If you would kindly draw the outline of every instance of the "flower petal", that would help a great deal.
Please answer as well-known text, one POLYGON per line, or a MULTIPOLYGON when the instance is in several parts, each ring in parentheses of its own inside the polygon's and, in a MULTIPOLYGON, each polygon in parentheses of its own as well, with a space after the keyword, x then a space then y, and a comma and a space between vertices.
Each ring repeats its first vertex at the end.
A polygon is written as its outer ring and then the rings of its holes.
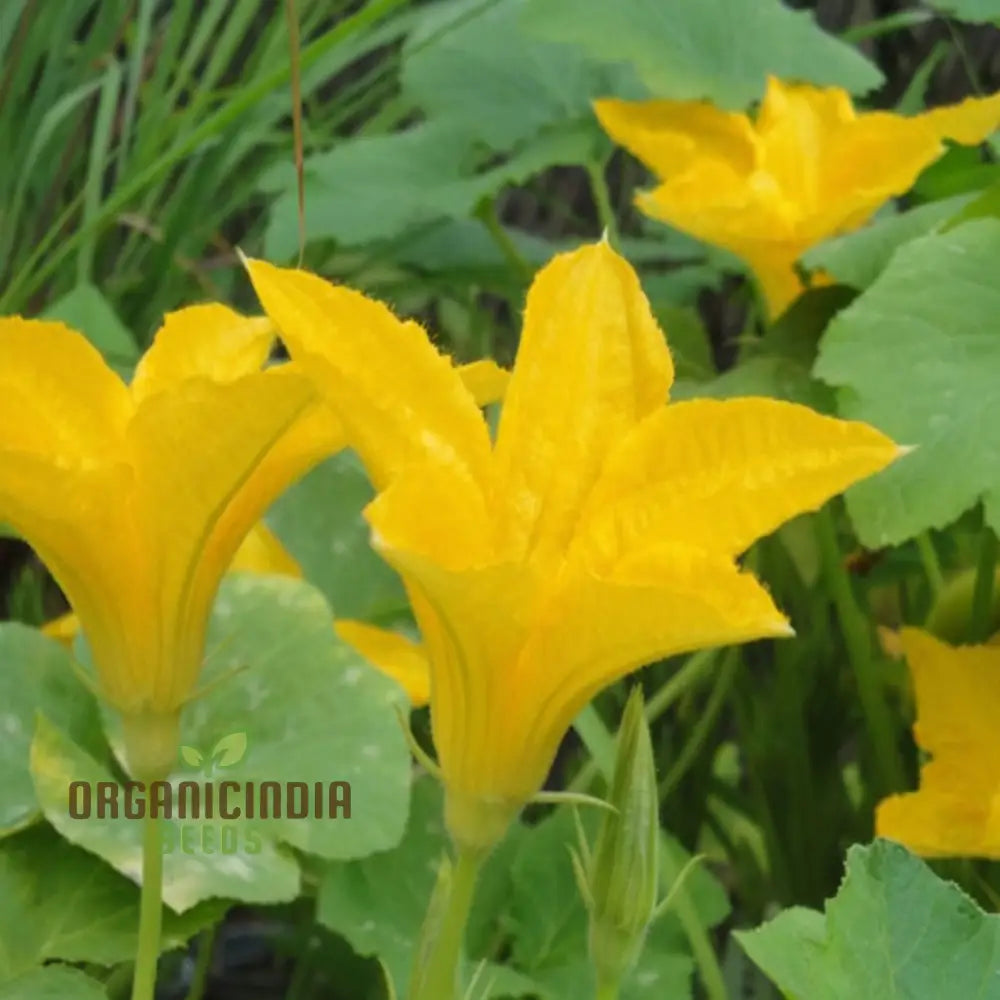
POLYGON ((42 633, 67 646, 71 646, 81 629, 79 618, 74 612, 68 612, 44 624, 41 629, 42 633))
POLYGON ((957 104, 933 109, 916 117, 940 139, 948 139, 964 145, 978 145, 1000 127, 1000 92, 986 97, 969 97, 957 104))
POLYGON ((275 534, 261 521, 254 526, 243 540, 229 568, 230 572, 245 572, 286 576, 301 579, 303 575, 300 565, 284 547, 275 534))
POLYGON ((458 367, 458 373, 464 385, 479 406, 484 406, 502 399, 505 394, 510 378, 510 373, 489 359, 484 359, 458 367))
POLYGON ((15 318, 0 318, 0 449, 27 452, 77 467, 102 462, 121 450, 121 439, 132 408, 126 387, 84 336, 59 323, 15 318))
POLYGON ((151 640, 149 624, 157 616, 155 584, 145 572, 149 554, 130 508, 134 486, 130 468, 120 463, 81 469, 65 468, 30 454, 0 451, 0 517, 15 528, 34 549, 65 594, 90 643, 103 695, 122 711, 139 707, 145 679, 137 673, 156 657, 156 642, 151 640))
POLYGON ((849 126, 831 134, 823 160, 818 201, 810 219, 803 225, 803 237, 813 244, 838 233, 854 229, 868 221, 878 208, 888 200, 909 190, 921 172, 944 152, 940 137, 924 126, 919 118, 908 118, 885 112, 872 112, 859 115, 849 126))
POLYGON ((666 179, 690 168, 695 160, 713 158, 728 162, 736 172, 750 173, 755 167, 757 158, 757 140, 747 115, 723 111, 708 102, 658 100, 632 102, 612 99, 594 101, 594 110, 603 128, 613 140, 635 155, 661 178, 666 179))
POLYGON ((177 708, 189 693, 199 670, 207 615, 219 582, 244 537, 278 494, 309 467, 298 461, 266 468, 267 457, 317 401, 314 386, 304 377, 283 366, 223 384, 200 378, 179 383, 169 392, 148 396, 140 405, 128 431, 139 488, 138 503, 145 529, 154 541, 159 557, 160 622, 164 649, 178 647, 173 660, 152 682, 155 708, 177 708))
POLYGON ((853 483, 885 467, 902 452, 889 438, 866 424, 823 416, 801 405, 764 398, 741 398, 729 400, 697 400, 667 405, 636 428, 612 454, 588 504, 578 535, 580 550, 599 566, 613 566, 622 556, 668 538, 731 557, 797 514, 812 510, 853 483))
POLYGON ((268 358, 275 336, 274 326, 269 319, 262 317, 245 317, 222 305, 210 304, 185 308, 168 314, 150 347, 139 362, 131 386, 132 397, 137 404, 147 397, 192 377, 202 376, 221 382, 227 382, 260 370, 268 358))
POLYGON ((933 757, 921 770, 919 792, 890 797, 879 805, 876 818, 877 834, 902 842, 916 852, 930 856, 974 856, 1000 858, 1000 746, 996 738, 996 721, 1000 714, 1000 646, 949 646, 920 629, 906 628, 900 633, 914 683, 918 712, 914 732, 918 745, 933 757))
POLYGON ((790 636, 793 630, 762 587, 750 573, 742 572, 729 560, 681 544, 649 550, 620 564, 612 577, 601 578, 589 573, 574 573, 545 607, 538 627, 531 632, 516 667, 507 673, 503 690, 507 697, 493 709, 509 721, 508 746, 518 748, 509 764, 508 781, 541 781, 566 730, 580 709, 601 689, 621 677, 656 660, 679 653, 766 637, 790 636))
POLYGON ((723 164, 716 169, 709 165, 648 192, 639 192, 635 203, 644 213, 708 243, 727 249, 745 262, 759 283, 770 318, 778 317, 803 291, 803 285, 794 264, 812 243, 799 234, 804 224, 799 206, 790 201, 767 174, 757 174, 748 180, 736 178, 723 164))
POLYGON ((339 637, 355 649, 376 668, 394 680, 403 688, 414 707, 422 707, 428 703, 430 696, 430 667, 422 645, 396 632, 376 627, 364 622, 349 620, 338 620, 335 624, 335 629, 339 637))
POLYGON ((529 292, 522 337, 499 425, 495 452, 498 495, 505 499, 503 533, 516 554, 563 552, 582 504, 611 446, 622 434, 665 401, 674 374, 669 352, 633 269, 603 241, 554 258, 537 276, 529 292))
MULTIPOLYGON (((505 685, 539 598, 541 580, 531 567, 496 560, 489 536, 489 518, 483 497, 471 478, 461 479, 456 470, 428 465, 403 475, 365 510, 372 527, 374 547, 403 578, 423 640, 432 677, 432 719, 435 746, 450 787, 488 792, 497 763, 494 738, 498 689, 505 685)), ((525 692, 527 707, 531 693, 525 692)))
POLYGON ((820 191, 820 173, 827 160, 829 143, 855 116, 849 94, 842 89, 787 84, 771 76, 755 123, 761 144, 761 168, 775 180, 787 199, 799 205, 802 214, 816 210, 820 191))
POLYGON ((327 393, 329 403, 340 416, 376 487, 384 487, 399 470, 415 460, 455 455, 477 475, 485 475, 490 449, 488 429, 473 398, 448 358, 437 352, 419 324, 400 321, 381 303, 302 271, 278 268, 262 261, 248 261, 247 267, 260 300, 279 330, 293 357, 309 365, 310 371, 327 393))

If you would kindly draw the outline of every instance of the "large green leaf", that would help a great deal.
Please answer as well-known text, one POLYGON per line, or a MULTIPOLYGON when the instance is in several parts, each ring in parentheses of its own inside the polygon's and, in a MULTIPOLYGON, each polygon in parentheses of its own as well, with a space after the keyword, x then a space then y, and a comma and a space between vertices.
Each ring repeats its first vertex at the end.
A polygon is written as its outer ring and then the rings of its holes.
POLYGON ((73 968, 61 966, 49 966, 44 968, 37 969, 4 984, 0 984, 0 1000, 107 1000, 107 995, 102 985, 78 970, 73 968))
MULTIPOLYGON (((476 153, 465 130, 447 119, 428 121, 398 133, 345 140, 331 151, 311 157, 305 164, 309 240, 332 239, 351 247, 394 237, 409 229, 443 219, 468 217, 482 198, 493 196, 507 184, 521 182, 550 166, 578 164, 587 160, 595 139, 586 128, 566 129, 538 136, 497 165, 484 166, 482 153, 476 153)), ((291 171, 276 172, 267 185, 283 192, 273 205, 265 240, 266 255, 275 260, 288 260, 298 252, 297 196, 291 171)))
POLYGON ((938 230, 973 201, 974 195, 964 194, 919 206, 911 210, 881 218, 861 230, 836 237, 817 246, 804 255, 803 262, 810 269, 822 269, 844 284, 860 289, 865 289, 874 282, 899 247, 916 238, 938 230))
POLYGON ((868 421, 904 445, 919 446, 885 471, 852 487, 847 494, 848 507, 862 543, 874 547, 897 544, 929 528, 942 528, 984 497, 992 525, 1000 528, 1000 425, 993 417, 1000 407, 1000 291, 996 279, 1000 245, 1000 221, 979 219, 944 233, 918 239, 901 248, 872 287, 836 317, 824 337, 815 373, 826 382, 841 388, 838 407, 844 416, 868 421))
POLYGON ((857 51, 821 30, 808 13, 793 11, 777 0, 620 0, 529 0, 523 24, 542 38, 576 44, 596 59, 630 63, 655 96, 677 99, 709 99, 724 107, 741 108, 762 95, 767 74, 825 85, 839 85, 854 93, 864 93, 880 85, 882 74, 857 51))
POLYGON ((98 753, 101 744, 99 715, 94 700, 73 671, 71 658, 63 646, 35 630, 17 623, 2 623, 0 627, 0 777, 0 836, 18 829, 40 817, 40 811, 29 769, 29 752, 35 728, 36 712, 40 711, 84 746, 98 753))
POLYGON ((1000 0, 929 0, 929 5, 943 12, 965 21, 974 22, 993 22, 1000 21, 1000 0))
MULTIPOLYGON (((185 772, 181 763, 169 779, 175 787, 182 780, 237 781, 244 790, 250 781, 305 782, 311 800, 314 783, 351 782, 351 818, 309 818, 168 820, 163 824, 171 849, 164 857, 164 899, 180 912, 214 895, 256 902, 285 901, 299 892, 299 869, 287 846, 333 858, 356 858, 394 846, 402 836, 407 809, 410 762, 394 708, 403 696, 398 687, 372 669, 334 635, 329 606, 311 586, 286 578, 234 574, 225 581, 213 615, 205 683, 221 682, 185 708, 180 742, 199 751, 182 757, 206 760, 215 773, 185 772), (246 754, 213 753, 222 737, 246 733, 246 754), (232 830, 226 843, 223 828, 232 830)), ((93 782, 111 780, 111 773, 54 728, 40 722, 32 752, 32 775, 46 816, 66 838, 87 848, 136 881, 141 871, 141 822, 127 819, 72 819, 68 807, 69 783, 74 780, 93 782)), ((113 735, 113 744, 121 760, 120 737, 113 735)))
POLYGON ((525 33, 520 22, 530 0, 445 0, 428 7, 419 27, 411 33, 403 50, 402 82, 405 92, 430 115, 460 127, 464 134, 504 151, 548 128, 572 121, 586 121, 596 130, 590 106, 591 100, 604 95, 643 96, 641 87, 620 69, 599 65, 579 48, 554 43, 525 33))
MULTIPOLYGON (((9 838, 0 847, 0 982, 17 977, 45 961, 88 962, 109 966, 135 957, 140 896, 136 886, 93 855, 66 842, 49 826, 41 826, 9 838)), ((181 916, 165 911, 162 944, 164 950, 180 947, 200 929, 221 919, 227 905, 217 900, 199 906, 181 916)))
POLYGON ((361 514, 375 494, 354 452, 344 451, 325 461, 283 494, 267 514, 268 524, 301 567, 307 580, 322 592, 339 618, 372 619, 394 615, 407 607, 405 593, 397 574, 374 552, 369 543, 369 529, 361 514))
POLYGON ((857 1000, 862 997, 883 1000, 942 1000, 948 998, 1000 999, 1000 917, 985 914, 953 884, 942 881, 922 862, 899 845, 877 840, 872 846, 853 846, 848 853, 846 877, 836 897, 828 901, 824 913, 794 907, 756 930, 736 935, 747 952, 791 1000, 857 1000))

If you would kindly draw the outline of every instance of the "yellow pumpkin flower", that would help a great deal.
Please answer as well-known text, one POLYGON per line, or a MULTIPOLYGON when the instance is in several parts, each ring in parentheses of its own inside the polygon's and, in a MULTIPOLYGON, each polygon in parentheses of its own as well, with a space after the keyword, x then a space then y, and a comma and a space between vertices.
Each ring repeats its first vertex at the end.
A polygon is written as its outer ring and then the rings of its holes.
MULTIPOLYGON (((302 572, 299 565, 264 522, 259 522, 249 532, 240 545, 229 567, 229 572, 245 572, 280 575, 301 578, 302 572)), ((43 633, 70 647, 81 630, 79 617, 72 610, 48 622, 40 629, 43 633)))
POLYGON ((307 468, 339 445, 339 427, 327 417, 312 381, 291 364, 265 368, 274 338, 270 321, 243 317, 220 305, 192 307, 170 314, 127 386, 82 335, 59 323, 12 318, 0 319, 0 518, 13 526, 34 548, 63 589, 89 640, 101 695, 123 714, 133 768, 147 775, 173 761, 178 711, 193 691, 201 666, 208 614, 221 577, 245 535, 275 497, 307 468))
MULTIPOLYGON (((344 641, 348 642, 376 667, 400 684, 414 708, 426 705, 429 699, 429 677, 426 659, 420 646, 399 633, 360 622, 344 619, 336 622, 336 631, 344 641)), ((229 572, 243 572, 303 578, 302 568, 263 521, 253 527, 239 548, 229 568, 229 572)), ((70 647, 80 631, 79 617, 71 611, 42 626, 43 633, 70 647)), ((496 373, 475 363, 462 369, 463 378, 468 386, 467 370, 473 368, 475 380, 484 375, 489 379, 489 387, 480 394, 488 398, 502 392, 503 379, 496 379, 496 373)))
POLYGON ((951 646, 919 628, 903 628, 899 637, 908 660, 917 702, 916 742, 931 758, 921 767, 919 791, 887 797, 876 811, 876 834, 899 842, 923 856, 978 857, 1000 859, 1000 741, 997 736, 997 720, 1000 716, 1000 644, 951 646))
POLYGON ((417 323, 400 321, 383 305, 305 272, 248 262, 255 289, 297 363, 314 374, 368 469, 379 494, 366 511, 375 545, 406 583, 429 666, 433 736, 446 791, 446 819, 455 842, 473 849, 491 845, 542 784, 560 740, 577 713, 603 686, 653 660, 695 648, 792 633, 764 588, 735 560, 755 539, 892 461, 899 449, 877 430, 772 399, 704 400, 666 405, 674 370, 666 343, 630 265, 603 242, 554 258, 537 276, 528 295, 522 338, 494 444, 475 401, 417 323))
POLYGON ((595 101, 596 115, 609 135, 646 164, 658 176, 660 186, 638 195, 635 202, 643 212, 708 243, 723 247, 744 260, 758 280, 771 315, 778 316, 803 290, 794 262, 809 248, 830 237, 862 226, 885 201, 910 189, 920 172, 945 152, 944 139, 967 145, 979 144, 1000 125, 1000 93, 909 117, 881 111, 857 113, 846 90, 787 83, 771 77, 756 117, 723 111, 705 102, 658 100, 633 102, 611 99, 595 101))

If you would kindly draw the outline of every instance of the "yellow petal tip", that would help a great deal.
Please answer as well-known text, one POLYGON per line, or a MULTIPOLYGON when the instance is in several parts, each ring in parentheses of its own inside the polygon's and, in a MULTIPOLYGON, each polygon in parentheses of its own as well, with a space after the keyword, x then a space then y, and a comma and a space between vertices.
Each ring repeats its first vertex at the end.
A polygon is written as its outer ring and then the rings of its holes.
POLYGON ((796 636, 796 631, 789 621, 782 619, 774 624, 774 636, 777 638, 791 638, 796 636))

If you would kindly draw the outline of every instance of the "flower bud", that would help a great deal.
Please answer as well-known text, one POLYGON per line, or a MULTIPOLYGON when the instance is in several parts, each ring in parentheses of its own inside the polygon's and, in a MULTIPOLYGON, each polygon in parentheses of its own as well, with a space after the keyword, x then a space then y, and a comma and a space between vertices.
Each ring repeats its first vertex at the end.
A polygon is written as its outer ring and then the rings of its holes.
POLYGON ((587 881, 583 888, 590 915, 589 949, 599 983, 619 983, 638 958, 655 908, 658 888, 658 840, 659 828, 658 799, 654 757, 640 688, 635 688, 629 698, 619 731, 617 753, 609 800, 615 811, 604 812, 593 856, 586 863, 585 873, 577 872, 587 881))

